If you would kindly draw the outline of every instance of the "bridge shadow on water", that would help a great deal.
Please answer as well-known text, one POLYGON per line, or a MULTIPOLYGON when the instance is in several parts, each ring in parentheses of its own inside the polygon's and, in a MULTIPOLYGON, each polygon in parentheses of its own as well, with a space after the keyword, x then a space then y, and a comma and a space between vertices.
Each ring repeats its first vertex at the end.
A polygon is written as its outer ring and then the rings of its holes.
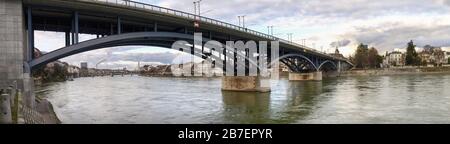
POLYGON ((290 81, 287 85, 286 90, 286 94, 285 105, 281 109, 280 113, 279 113, 274 121, 276 123, 300 123, 298 122, 305 119, 309 116, 319 107, 321 107, 317 105, 318 100, 316 99, 320 98, 322 93, 324 93, 324 81, 290 81))
POLYGON ((274 90, 270 93, 237 92, 222 91, 223 103, 223 118, 226 123, 298 123, 307 117, 319 107, 317 103, 323 93, 329 91, 323 86, 332 83, 327 81, 304 81, 300 82, 288 81, 282 81, 281 85, 277 85, 274 90))
POLYGON ((270 93, 266 93, 244 92, 222 91, 224 115, 223 113, 224 120, 227 122, 230 121, 230 123, 266 123, 270 116, 270 93))

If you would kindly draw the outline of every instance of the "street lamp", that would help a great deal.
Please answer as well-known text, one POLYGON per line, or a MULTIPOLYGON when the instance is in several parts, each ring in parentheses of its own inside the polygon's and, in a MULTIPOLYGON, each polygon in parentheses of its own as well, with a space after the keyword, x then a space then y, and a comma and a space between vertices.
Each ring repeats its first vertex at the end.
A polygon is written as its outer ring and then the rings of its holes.
POLYGON ((240 15, 242 16, 238 16, 239 20, 239 26, 241 26, 241 17, 242 19, 242 27, 246 28, 245 27, 245 16, 247 15, 240 15))
POLYGON ((198 9, 199 13, 198 11, 200 17, 201 13, 201 3, 199 3, 203 0, 199 0, 197 1, 198 3, 198 9))
POLYGON ((287 34, 288 36, 288 41, 292 43, 292 37, 293 33, 289 33, 287 34))
POLYGON ((239 26, 241 26, 241 18, 240 17, 242 16, 238 16, 239 22, 239 26))
POLYGON ((245 15, 240 16, 242 17, 242 24, 245 29, 245 15))
POLYGON ((197 15, 197 2, 195 1, 193 2, 194 6, 194 15, 197 15))
POLYGON ((194 3, 194 8, 195 14, 200 16, 201 12, 201 8, 200 5, 202 0, 200 0, 192 2, 194 3), (197 4, 198 6, 198 14, 197 11, 197 4))
POLYGON ((273 27, 275 26, 272 25, 267 27, 268 29, 268 34, 273 36, 273 27))
POLYGON ((301 39, 302 41, 301 42, 303 46, 306 46, 306 39, 301 39))

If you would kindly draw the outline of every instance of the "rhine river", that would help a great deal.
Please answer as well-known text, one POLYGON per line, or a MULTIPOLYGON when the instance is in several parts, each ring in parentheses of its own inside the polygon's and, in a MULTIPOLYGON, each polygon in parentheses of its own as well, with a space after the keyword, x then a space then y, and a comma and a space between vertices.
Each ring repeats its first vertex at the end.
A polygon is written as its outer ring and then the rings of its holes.
POLYGON ((221 78, 170 78, 127 76, 84 78, 79 78, 72 81, 48 84, 37 88, 37 95, 48 98, 52 103, 57 114, 63 123, 129 123, 172 124, 199 123, 203 124, 216 123, 304 123, 404 123, 450 123, 450 75, 407 75, 403 76, 349 77, 334 78, 316 82, 290 82, 285 79, 272 83, 272 93, 246 93, 221 91, 221 78))

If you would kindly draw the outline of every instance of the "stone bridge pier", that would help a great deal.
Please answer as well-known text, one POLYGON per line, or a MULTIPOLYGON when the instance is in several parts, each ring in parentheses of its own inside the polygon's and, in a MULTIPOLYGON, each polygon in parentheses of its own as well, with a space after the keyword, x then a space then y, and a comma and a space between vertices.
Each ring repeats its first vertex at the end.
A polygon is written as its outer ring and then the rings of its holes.
POLYGON ((34 97, 32 89, 32 81, 29 69, 23 67, 26 62, 27 53, 31 54, 31 52, 27 51, 30 44, 27 43, 27 31, 25 27, 25 21, 22 0, 0 0, 0 88, 5 88, 9 86, 14 83, 16 83, 18 88, 21 89, 24 96, 23 101, 28 106, 33 107, 34 101, 34 97))

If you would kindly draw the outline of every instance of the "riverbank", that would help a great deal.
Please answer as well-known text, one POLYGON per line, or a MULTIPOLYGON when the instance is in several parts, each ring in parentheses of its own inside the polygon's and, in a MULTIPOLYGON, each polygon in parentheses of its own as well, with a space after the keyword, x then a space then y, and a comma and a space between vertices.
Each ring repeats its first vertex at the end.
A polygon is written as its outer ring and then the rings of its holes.
POLYGON ((58 117, 55 111, 54 110, 52 103, 50 102, 46 99, 42 99, 38 97, 37 96, 36 103, 36 111, 39 112, 40 115, 43 120, 43 123, 46 124, 60 124, 62 123, 58 117))
POLYGON ((447 73, 450 74, 450 67, 403 67, 401 68, 394 68, 376 69, 356 70, 344 71, 339 74, 339 76, 345 77, 352 76, 383 76, 400 75, 404 75, 425 74, 443 74, 447 73))

